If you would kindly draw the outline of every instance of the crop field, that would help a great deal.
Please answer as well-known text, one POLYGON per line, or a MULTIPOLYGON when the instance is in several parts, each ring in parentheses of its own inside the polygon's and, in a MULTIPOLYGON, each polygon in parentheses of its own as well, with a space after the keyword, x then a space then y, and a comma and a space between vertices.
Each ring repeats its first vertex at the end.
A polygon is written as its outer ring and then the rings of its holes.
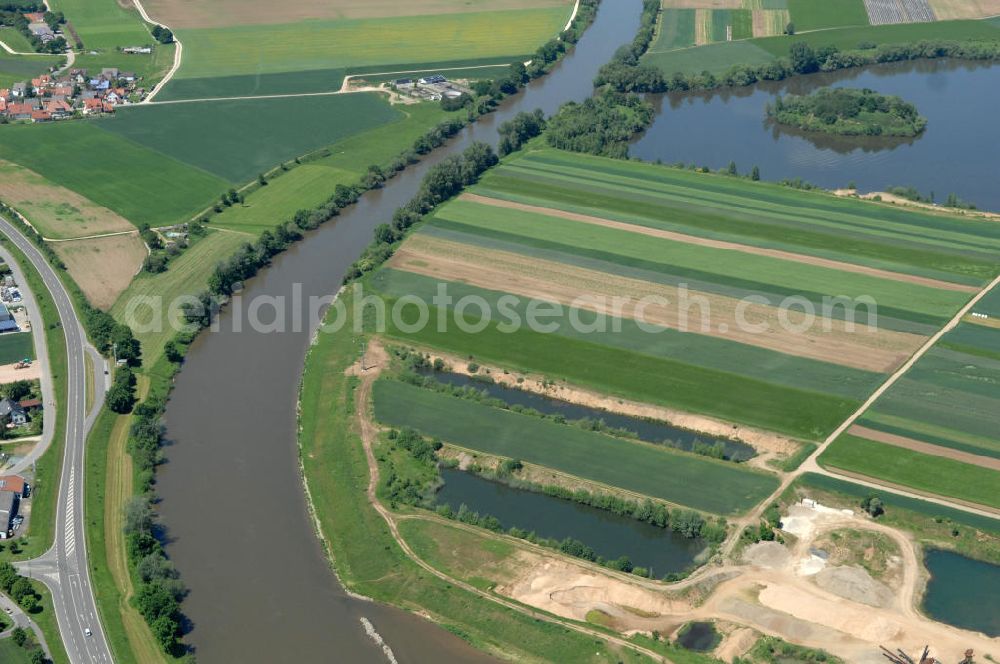
POLYGON ((660 17, 660 23, 658 36, 652 48, 656 50, 664 51, 690 47, 695 45, 695 17, 697 10, 688 8, 675 9, 671 8, 662 10, 660 17))
POLYGON ((41 125, 9 126, 0 131, 0 158, 25 166, 53 183, 85 195, 96 204, 110 209, 134 223, 165 224, 194 213, 212 203, 230 185, 225 180, 99 128, 99 122, 64 122, 41 125), (113 159, 100 156, 114 154, 113 159))
POLYGON ((0 200, 18 210, 45 238, 72 238, 104 233, 133 230, 133 226, 125 219, 108 209, 97 205, 76 193, 46 180, 38 174, 9 162, 0 160, 0 200))
POLYGON ((141 106, 119 111, 114 118, 97 124, 100 128, 235 184, 246 182, 282 162, 402 117, 382 96, 374 93, 293 98, 255 99, 141 106))
POLYGON ((794 24, 797 31, 802 31, 851 26, 867 26, 869 22, 864 0, 825 0, 821 3, 814 0, 788 0, 788 8, 791 20, 794 24))
POLYGON ((0 335, 0 366, 17 362, 23 358, 35 358, 32 334, 25 332, 11 332, 0 335))
POLYGON ((788 11, 784 9, 770 10, 763 9, 759 10, 752 10, 752 37, 766 37, 784 34, 783 33, 790 21, 790 17, 788 11))
POLYGON ((587 386, 609 393, 809 439, 821 439, 994 275, 1000 236, 988 226, 963 219, 917 213, 732 178, 537 149, 513 159, 486 175, 470 192, 440 208, 369 282, 391 299, 415 297, 432 305, 438 284, 446 284, 452 297, 475 295, 488 305, 488 313, 470 307, 450 315, 479 325, 483 330, 391 328, 390 336, 587 386), (529 299, 537 298, 561 307, 546 331, 532 331, 493 317, 510 298, 517 321, 525 320, 529 299), (823 322, 818 326, 799 325, 794 333, 780 326, 775 306, 789 296, 814 302, 823 322), (846 312, 821 307, 830 295, 875 298, 878 325, 848 325, 846 312), (641 301, 691 302, 692 294, 702 305, 636 307, 641 301), (737 306, 760 327, 750 331, 734 319, 737 306), (611 309, 615 297, 625 301, 611 309))
POLYGON ((644 57, 643 61, 660 69, 668 76, 678 72, 688 75, 696 75, 706 71, 716 74, 724 73, 735 64, 765 64, 774 60, 776 56, 748 41, 711 44, 680 50, 662 50, 657 43, 644 57))
POLYGON ((825 465, 882 479, 921 490, 995 507, 1000 506, 1000 410, 1000 329, 971 322, 963 322, 949 333, 863 415, 861 419, 820 458, 825 465))
POLYGON ((212 219, 212 226, 257 234, 286 220, 297 210, 313 208, 325 202, 334 192, 338 184, 349 185, 357 182, 371 164, 385 164, 435 124, 446 118, 449 114, 441 110, 439 104, 427 103, 398 107, 400 119, 338 141, 329 147, 329 155, 303 164, 270 180, 268 186, 260 188, 250 194, 243 205, 228 208, 212 219))
POLYGON ((930 0, 930 4, 938 20, 967 19, 983 18, 1000 15, 1000 0, 930 0))
POLYGON ((169 269, 161 274, 142 273, 134 279, 111 308, 111 313, 116 319, 132 326, 143 347, 143 361, 146 366, 153 366, 162 354, 164 344, 176 333, 167 323, 154 330, 149 324, 152 314, 167 322, 171 303, 180 296, 197 294, 206 288, 208 278, 218 261, 234 253, 242 244, 253 240, 253 236, 234 232, 210 231, 207 236, 197 241, 180 256, 171 261, 169 269), (143 298, 155 298, 147 301, 160 303, 153 314, 148 308, 136 306, 143 298))
POLYGON ((410 426, 426 434, 460 446, 491 454, 518 458, 586 479, 663 499, 673 503, 720 514, 732 514, 744 511, 767 496, 777 485, 776 477, 727 462, 711 460, 655 446, 631 442, 533 417, 494 408, 394 381, 383 380, 376 383, 373 393, 376 419, 393 426, 410 426), (706 492, 705 486, 712 486, 714 491, 706 492))
MULTIPOLYGON (((177 75, 178 80, 223 77, 243 77, 282 73, 297 76, 311 71, 381 67, 385 71, 416 69, 423 63, 455 62, 457 66, 488 58, 523 59, 540 45, 560 33, 570 15, 568 5, 534 9, 372 19, 319 20, 275 25, 244 25, 222 28, 182 30, 178 35, 184 44, 184 63, 177 75)), ((229 80, 221 83, 223 92, 234 83, 229 80)))
POLYGON ((51 243, 52 247, 66 266, 67 271, 87 297, 91 305, 106 310, 110 309, 119 296, 128 286, 146 258, 146 247, 135 232, 127 234, 64 242, 51 243))
POLYGON ((49 5, 53 11, 62 11, 75 28, 87 49, 106 49, 113 50, 118 47, 146 45, 154 41, 137 11, 124 8, 118 0, 50 0, 49 5))
POLYGON ((310 20, 337 19, 384 18, 403 16, 435 15, 506 10, 521 10, 543 8, 563 8, 568 13, 573 3, 569 0, 412 0, 403 4, 393 0, 286 0, 278 4, 272 0, 204 0, 195 4, 185 0, 147 0, 144 4, 152 16, 177 29, 257 24, 279 24, 310 20))
POLYGON ((785 27, 790 20, 785 3, 778 0, 709 1, 693 0, 669 0, 664 2, 664 8, 660 15, 656 39, 650 49, 650 53, 663 52, 718 42, 726 42, 729 35, 733 41, 783 34, 785 27))
POLYGON ((31 56, 11 55, 0 48, 0 87, 7 87, 14 83, 28 79, 48 71, 50 67, 63 62, 65 58, 61 56, 31 56))

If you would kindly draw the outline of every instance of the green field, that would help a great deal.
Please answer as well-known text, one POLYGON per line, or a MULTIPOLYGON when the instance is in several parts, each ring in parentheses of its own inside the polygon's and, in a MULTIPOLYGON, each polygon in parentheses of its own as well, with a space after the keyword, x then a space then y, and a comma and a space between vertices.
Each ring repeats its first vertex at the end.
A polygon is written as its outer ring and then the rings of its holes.
POLYGON ((15 644, 11 637, 0 639, 0 662, 7 664, 30 664, 29 651, 15 644))
POLYGON ((995 471, 937 456, 931 456, 845 434, 820 456, 819 461, 825 467, 846 470, 932 494, 953 498, 1000 509, 1000 475, 995 471))
MULTIPOLYGON (((825 46, 835 46, 841 49, 853 49, 863 42, 879 44, 889 44, 913 42, 925 39, 960 40, 991 39, 1000 39, 1000 25, 988 21, 974 20, 959 20, 923 23, 884 25, 818 31, 804 34, 800 33, 793 37, 781 36, 756 39, 751 42, 773 55, 780 56, 787 55, 792 44, 796 42, 806 42, 815 48, 825 46)), ((822 3, 810 3, 820 7, 822 3)), ((743 61, 734 60, 733 64, 743 61)))
POLYGON ((64 56, 31 56, 12 55, 0 49, 0 87, 8 87, 14 83, 31 79, 40 74, 48 72, 51 66, 59 64, 65 60, 64 56))
POLYGON ((255 99, 142 106, 119 111, 115 118, 99 123, 100 128, 236 184, 246 182, 280 163, 402 117, 382 96, 372 93, 293 98, 255 99))
POLYGON ((351 185, 359 181, 371 164, 386 164, 432 126, 449 116, 435 102, 397 107, 400 114, 398 119, 337 142, 329 148, 330 155, 302 164, 270 180, 268 186, 258 189, 248 196, 244 204, 228 208, 212 219, 212 227, 258 233, 288 219, 299 209, 309 209, 321 205, 332 195, 338 184, 351 185))
POLYGON ((13 50, 22 53, 35 53, 34 47, 27 38, 19 31, 12 27, 4 27, 0 26, 0 40, 13 50))
POLYGON ((671 51, 651 50, 644 58, 644 62, 657 67, 668 76, 678 72, 688 75, 696 75, 706 71, 717 74, 727 71, 735 64, 766 64, 774 59, 773 55, 750 41, 739 41, 705 45, 687 49, 671 51))
POLYGON ((854 26, 866 26, 870 24, 863 0, 824 0, 820 2, 813 0, 788 0, 788 7, 791 19, 797 32, 821 29, 854 26))
POLYGON ((35 357, 32 334, 24 332, 10 332, 0 335, 0 365, 12 364, 26 358, 34 359, 35 357))
POLYGON ((178 79, 238 76, 384 65, 418 65, 423 62, 462 61, 504 56, 513 60, 532 52, 540 45, 560 32, 569 16, 566 6, 539 9, 388 18, 327 21, 319 20, 279 25, 249 25, 226 28, 182 30, 178 34, 185 47, 184 63, 178 74, 178 79))
POLYGON ((119 0, 50 0, 49 7, 54 11, 62 11, 74 27, 87 49, 114 49, 118 47, 150 45, 154 41, 148 29, 137 12, 124 9, 119 0))
POLYGON ((229 187, 225 180, 151 150, 100 128, 103 121, 85 123, 81 121, 4 127, 0 134, 0 157, 27 167, 53 182, 82 194, 94 202, 117 212, 134 223, 164 224, 175 222, 206 207, 229 187))
POLYGON ((215 231, 195 243, 180 256, 171 261, 168 271, 158 274, 140 273, 122 294, 111 310, 112 315, 119 320, 131 325, 142 345, 144 366, 153 366, 163 351, 163 344, 177 333, 167 323, 169 309, 178 297, 185 295, 195 295, 206 288, 207 280, 217 262, 227 257, 243 244, 254 239, 252 235, 233 232, 215 231), (147 308, 137 308, 143 298, 156 298, 152 301, 161 303, 158 309, 164 323, 161 327, 143 325, 151 321, 147 308), (135 312, 137 317, 127 315, 129 311, 135 312))
POLYGON ((661 11, 659 33, 650 50, 655 51, 664 51, 690 47, 695 45, 695 9, 678 9, 668 8, 661 11))
POLYGON ((402 383, 386 380, 377 382, 374 389, 376 419, 393 426, 410 426, 426 434, 460 446, 491 454, 521 459, 573 475, 702 510, 723 514, 743 512, 768 495, 777 485, 777 478, 725 462, 706 459, 660 447, 627 441, 533 417, 491 407, 402 383))

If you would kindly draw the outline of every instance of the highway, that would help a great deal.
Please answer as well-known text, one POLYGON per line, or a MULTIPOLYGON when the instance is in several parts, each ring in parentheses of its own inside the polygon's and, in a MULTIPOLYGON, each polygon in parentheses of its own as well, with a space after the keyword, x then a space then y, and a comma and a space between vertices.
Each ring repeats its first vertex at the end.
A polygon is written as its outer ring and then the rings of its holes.
MULTIPOLYGON (((56 274, 36 247, 11 223, 0 216, 0 229, 25 255, 40 275, 56 307, 66 339, 68 364, 67 371, 66 421, 64 455, 59 484, 54 544, 46 553, 33 560, 16 564, 20 572, 44 583, 51 591, 61 638, 72 664, 112 663, 112 658, 98 615, 90 580, 85 535, 84 496, 84 459, 86 438, 103 401, 107 383, 102 380, 104 361, 88 342, 68 294, 56 274), (89 354, 95 361, 95 398, 91 411, 87 413, 85 356, 89 354)), ((24 302, 33 321, 33 332, 43 332, 38 308, 23 276, 15 274, 23 288, 24 302)), ((46 361, 43 367, 43 386, 48 381, 50 390, 43 390, 46 408, 50 408, 54 398, 51 389, 51 370, 46 361)), ((39 454, 51 441, 51 434, 41 442, 39 454)), ((33 460, 33 456, 19 463, 21 467, 33 460)), ((48 487, 38 487, 40 491, 52 490, 48 487)))

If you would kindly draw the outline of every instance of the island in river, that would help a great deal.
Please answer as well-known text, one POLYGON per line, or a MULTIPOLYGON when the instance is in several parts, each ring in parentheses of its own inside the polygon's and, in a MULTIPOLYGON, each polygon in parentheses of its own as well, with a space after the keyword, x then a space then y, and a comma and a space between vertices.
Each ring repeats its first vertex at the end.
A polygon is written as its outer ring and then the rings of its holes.
POLYGON ((920 116, 915 106, 896 96, 880 94, 871 89, 835 88, 822 88, 807 95, 778 96, 773 104, 768 104, 766 111, 769 119, 780 125, 791 126, 806 131, 852 136, 914 137, 923 132, 927 123, 926 118, 920 116))

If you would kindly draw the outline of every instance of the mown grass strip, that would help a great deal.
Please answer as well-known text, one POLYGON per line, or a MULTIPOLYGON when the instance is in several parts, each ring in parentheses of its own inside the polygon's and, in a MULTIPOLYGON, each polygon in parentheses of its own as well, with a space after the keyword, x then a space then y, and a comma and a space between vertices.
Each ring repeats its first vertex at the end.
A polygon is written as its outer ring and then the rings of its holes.
POLYGON ((676 504, 726 515, 745 511, 768 495, 777 485, 776 477, 755 472, 724 462, 700 458, 659 447, 627 441, 484 405, 398 382, 383 380, 375 384, 374 393, 376 418, 393 426, 410 426, 424 433, 464 447, 502 456, 521 459, 594 481, 663 499, 676 504))
POLYGON ((826 467, 841 469, 941 496, 954 498, 994 508, 1000 508, 1000 473, 987 469, 941 457, 927 455, 849 435, 838 438, 819 458, 820 463, 826 467))

